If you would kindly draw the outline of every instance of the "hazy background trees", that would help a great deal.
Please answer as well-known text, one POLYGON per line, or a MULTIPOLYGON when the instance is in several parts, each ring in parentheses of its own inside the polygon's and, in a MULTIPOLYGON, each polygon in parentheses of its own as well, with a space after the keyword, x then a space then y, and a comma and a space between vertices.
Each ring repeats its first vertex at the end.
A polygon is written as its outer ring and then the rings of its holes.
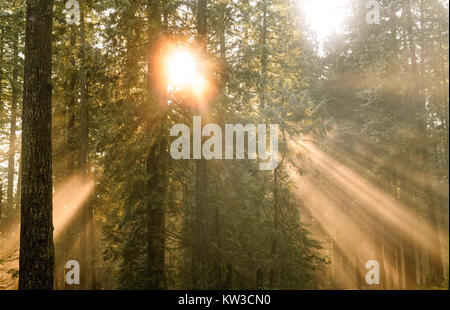
MULTIPOLYGON (((382 21, 372 25, 366 24, 366 0, 349 0, 351 14, 343 30, 321 44, 314 39, 300 1, 289 0, 235 1, 222 0, 174 1, 145 0, 127 1, 82 0, 80 25, 66 23, 64 1, 54 2, 52 53, 52 164, 55 258, 54 288, 59 289, 242 289, 365 288, 366 261, 376 258, 382 266, 381 289, 429 288, 448 287, 448 49, 448 5, 438 0, 410 0, 380 1, 382 21), (220 124, 274 123, 280 125, 280 166, 273 172, 260 172, 255 161, 173 161, 168 154, 168 130, 176 123, 192 124, 192 116, 201 113, 205 121, 220 124), (212 96, 203 101, 169 89, 155 59, 167 52, 166 40, 188 47, 204 59, 212 96), (82 285, 70 287, 64 283, 65 263, 73 259, 81 263, 82 285)), ((21 201, 31 202, 23 193, 21 176, 29 175, 21 166, 22 119, 25 45, 25 0, 3 0, 0 6, 0 286, 13 286, 17 276, 21 201)), ((39 186, 52 184, 40 181, 39 186)))

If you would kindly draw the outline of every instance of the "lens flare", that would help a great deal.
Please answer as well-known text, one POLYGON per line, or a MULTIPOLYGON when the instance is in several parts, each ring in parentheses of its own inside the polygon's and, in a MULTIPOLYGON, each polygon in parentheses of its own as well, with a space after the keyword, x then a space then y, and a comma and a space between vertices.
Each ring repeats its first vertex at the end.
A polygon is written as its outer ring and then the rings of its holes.
POLYGON ((195 87, 195 83, 199 76, 198 69, 197 61, 191 52, 185 49, 179 49, 181 50, 176 50, 170 54, 166 61, 166 73, 169 84, 170 87, 174 89, 183 89, 191 85, 195 87))

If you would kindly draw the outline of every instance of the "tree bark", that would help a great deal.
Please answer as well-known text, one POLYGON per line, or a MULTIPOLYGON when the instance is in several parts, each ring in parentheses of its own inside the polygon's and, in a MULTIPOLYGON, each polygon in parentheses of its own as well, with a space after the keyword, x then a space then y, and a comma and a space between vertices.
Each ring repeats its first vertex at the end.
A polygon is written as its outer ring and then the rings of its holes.
POLYGON ((3 237, 3 216, 2 211, 3 213, 2 207, 3 209, 3 185, 4 184, 0 183, 0 246, 2 245, 3 237))
POLYGON ((22 120, 23 131, 22 146, 22 181, 20 246, 19 269, 19 289, 23 290, 40 289, 49 290, 53 289, 54 254, 52 214, 52 95, 51 73, 53 0, 28 0, 26 10, 25 53, 24 76, 24 94, 22 120))
MULTIPOLYGON (((3 63, 4 43, 4 36, 3 29, 4 28, 0 27, 0 76, 0 114, 1 114, 4 107, 3 106, 2 96, 3 90, 2 86, 3 72, 3 63)), ((1 224, 2 226, 3 206, 3 200, 2 202, 3 196, 3 191, 2 184, 0 184, 0 233, 2 233, 2 229, 1 224)))
POLYGON ((3 107, 4 109, 2 97, 3 91, 3 82, 2 84, 3 76, 3 70, 4 62, 3 64, 4 46, 4 31, 2 27, 0 27, 0 71, 0 113, 2 113, 3 107))
POLYGON ((166 289, 165 264, 165 218, 167 183, 167 147, 168 143, 167 138, 167 98, 166 93, 167 83, 159 74, 158 69, 163 53, 161 44, 164 29, 168 26, 162 22, 161 0, 148 0, 149 20, 148 31, 150 56, 148 68, 148 105, 151 116, 147 118, 146 128, 149 137, 155 137, 147 156, 147 173, 149 177, 148 183, 147 224, 147 257, 148 279, 146 282, 146 289, 155 290, 159 290, 166 289))

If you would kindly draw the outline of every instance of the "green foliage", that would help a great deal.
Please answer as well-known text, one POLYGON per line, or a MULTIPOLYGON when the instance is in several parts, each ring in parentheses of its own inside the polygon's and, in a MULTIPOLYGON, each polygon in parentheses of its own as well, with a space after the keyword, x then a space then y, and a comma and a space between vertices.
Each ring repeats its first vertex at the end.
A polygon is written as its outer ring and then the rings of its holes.
MULTIPOLYGON (((148 135, 144 125, 149 113, 145 88, 146 72, 142 65, 146 60, 148 39, 142 29, 145 5, 138 2, 131 4, 117 1, 103 7, 109 10, 109 15, 101 20, 107 30, 102 33, 104 62, 109 64, 107 70, 99 76, 108 95, 99 100, 99 129, 93 131, 102 182, 98 189, 100 212, 103 218, 102 231, 108 243, 104 258, 119 269, 117 287, 128 289, 141 289, 150 276, 146 270, 146 240, 147 222, 146 205, 151 200, 162 200, 167 205, 166 244, 166 273, 169 288, 191 288, 192 257, 196 242, 194 225, 195 215, 195 167, 191 161, 168 161, 168 192, 163 198, 149 197, 145 188, 149 177, 146 171, 146 153, 157 137, 148 135)), ((205 215, 206 231, 208 288, 226 288, 225 278, 226 266, 233 265, 233 288, 255 289, 257 268, 262 269, 265 276, 264 288, 307 288, 311 285, 315 269, 321 261, 316 252, 321 247, 311 237, 300 221, 290 179, 283 164, 278 171, 278 181, 273 184, 273 174, 258 171, 254 161, 231 162, 211 161, 208 165, 208 211, 205 215), (274 207, 279 208, 280 226, 274 227, 274 207), (277 284, 269 285, 269 275, 274 270, 278 275, 277 284), (272 253, 272 243, 275 238, 278 243, 276 253, 272 253), (273 186, 278 187, 279 197, 274 201, 273 186)), ((303 105, 307 104, 307 93, 310 75, 298 73, 312 69, 308 64, 314 62, 309 43, 302 35, 299 20, 290 5, 272 4, 269 10, 267 46, 261 46, 260 33, 261 18, 260 7, 253 7, 246 1, 236 3, 219 0, 208 7, 209 29, 208 55, 222 65, 216 73, 220 91, 215 100, 210 103, 210 115, 215 123, 279 123, 285 132, 294 133, 298 130, 287 124, 291 121, 303 121, 303 105), (259 112, 258 105, 262 75, 259 60, 263 48, 269 57, 267 80, 267 106, 259 112)), ((165 4, 170 36, 181 39, 193 36, 194 7, 170 1, 165 4)), ((192 116, 183 97, 172 96, 166 128, 178 123, 190 123, 192 116)), ((290 157, 290 151, 284 146, 285 157, 290 157)))
MULTIPOLYGON (((365 1, 351 0, 352 15, 343 34, 333 36, 326 42, 323 57, 318 56, 317 47, 312 40, 298 1, 290 0, 235 1, 227 0, 207 1, 207 57, 213 68, 209 79, 217 91, 208 104, 208 122, 219 124, 280 124, 280 165, 274 172, 258 171, 257 162, 248 160, 207 161, 206 212, 199 217, 196 198, 196 175, 198 167, 194 161, 176 161, 164 156, 171 141, 168 131, 174 124, 191 124, 194 111, 191 97, 169 91, 167 108, 159 105, 155 83, 149 79, 156 71, 149 62, 159 37, 200 50, 198 39, 197 1, 91 0, 82 1, 86 32, 85 43, 82 47, 80 27, 66 24, 64 13, 65 1, 55 1, 53 45, 53 182, 58 185, 78 174, 81 163, 81 65, 85 64, 88 95, 89 135, 89 170, 95 180, 94 190, 85 204, 95 210, 93 219, 95 247, 89 254, 83 253, 81 242, 87 226, 81 213, 75 214, 56 242, 56 271, 60 282, 65 258, 89 260, 98 257, 96 268, 100 288, 146 289, 156 276, 152 269, 149 233, 152 210, 164 208, 165 228, 164 275, 169 289, 196 289, 194 278, 201 277, 202 287, 208 289, 307 289, 332 286, 334 280, 325 272, 337 263, 322 251, 326 241, 354 240, 343 232, 327 231, 325 237, 316 233, 320 224, 306 212, 306 202, 299 199, 295 176, 316 178, 316 174, 305 165, 307 161, 297 140, 315 139, 320 149, 358 172, 407 206, 420 217, 430 219, 427 210, 431 206, 442 213, 448 205, 448 15, 440 0, 381 1, 383 19, 379 25, 367 25, 365 1), (148 6, 160 3, 161 27, 148 6), (206 261, 199 276, 198 269, 199 254, 206 261), (412 5, 411 16, 407 14, 408 2, 412 5), (416 182, 419 175, 427 186, 416 182), (198 253, 201 238, 202 253, 198 253)), ((23 71, 25 6, 23 0, 1 0, 0 9, 0 203, 3 207, 7 180, 8 144, 10 133, 13 69, 23 71), (13 44, 18 44, 19 58, 14 59, 13 44)), ((2 209, 0 232, 19 220, 19 206, 17 202, 14 208, 2 209)), ((370 221, 359 220, 357 224, 374 234, 376 240, 385 233, 370 221)), ((446 287, 431 272, 427 287, 446 287)), ((333 199, 343 198, 335 183, 324 194, 339 192, 333 199)), ((7 270, 8 280, 17 278, 17 270, 7 270)), ((327 185, 327 175, 313 180, 327 185)), ((20 188, 16 187, 16 202, 20 197, 20 188)), ((357 205, 354 198, 345 204, 357 205)), ((22 73, 17 83, 22 86, 22 73)))

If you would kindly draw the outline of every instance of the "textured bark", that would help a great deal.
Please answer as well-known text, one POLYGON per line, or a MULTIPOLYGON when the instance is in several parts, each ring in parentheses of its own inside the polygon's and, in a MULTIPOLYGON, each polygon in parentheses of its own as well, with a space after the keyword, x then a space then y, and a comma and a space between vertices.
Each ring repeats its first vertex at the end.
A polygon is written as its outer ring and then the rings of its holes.
POLYGON ((3 217, 3 209, 3 184, 0 183, 0 237, 0 242, 2 241, 3 235, 2 237, 3 231, 2 223, 3 217))
MULTIPOLYGON (((3 30, 4 29, 0 28, 0 114, 2 111, 3 107, 2 94, 3 90, 2 86, 3 70, 3 63, 4 43, 4 35, 3 30)), ((3 187, 1 183, 0 185, 0 224, 1 226, 2 221, 3 209, 3 200, 2 202, 3 196, 3 187)), ((0 233, 2 233, 2 227, 0 226, 0 233)))
POLYGON ((52 118, 51 110, 52 106, 51 59, 52 31, 53 0, 28 0, 26 11, 25 51, 24 80, 24 93, 22 123, 23 128, 22 149, 22 179, 20 247, 19 270, 19 289, 23 290, 38 289, 53 290, 54 251, 53 240, 52 209, 52 142, 51 138, 52 118))
POLYGON ((2 27, 0 27, 0 113, 2 112, 3 108, 4 108, 2 99, 3 89, 2 78, 3 80, 3 69, 4 63, 3 65, 4 46, 4 31, 2 27))

